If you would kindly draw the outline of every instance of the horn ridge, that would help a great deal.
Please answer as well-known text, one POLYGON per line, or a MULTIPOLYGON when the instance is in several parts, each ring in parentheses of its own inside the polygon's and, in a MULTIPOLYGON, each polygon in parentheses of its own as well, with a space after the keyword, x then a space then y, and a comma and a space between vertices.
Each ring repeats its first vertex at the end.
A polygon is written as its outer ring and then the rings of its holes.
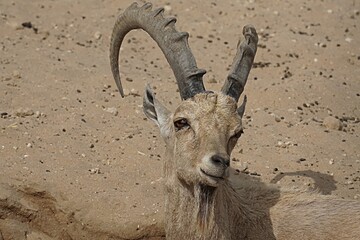
POLYGON ((245 38, 240 44, 238 44, 237 52, 235 56, 228 76, 221 90, 223 93, 232 97, 237 101, 244 90, 247 80, 249 74, 256 54, 257 49, 258 37, 256 30, 252 25, 246 25, 243 29, 243 34, 245 38))
POLYGON ((151 10, 152 6, 149 2, 140 7, 135 2, 123 12, 117 19, 114 26, 110 46, 110 63, 113 75, 118 88, 121 95, 124 96, 119 71, 119 52, 123 39, 128 32, 134 29, 142 29, 150 35, 159 46, 166 58, 175 76, 180 92, 181 98, 185 100, 201 92, 205 91, 202 78, 206 71, 197 68, 196 61, 188 44, 188 38, 189 34, 185 32, 178 32, 175 27, 176 17, 163 18, 164 9, 162 8, 151 10))

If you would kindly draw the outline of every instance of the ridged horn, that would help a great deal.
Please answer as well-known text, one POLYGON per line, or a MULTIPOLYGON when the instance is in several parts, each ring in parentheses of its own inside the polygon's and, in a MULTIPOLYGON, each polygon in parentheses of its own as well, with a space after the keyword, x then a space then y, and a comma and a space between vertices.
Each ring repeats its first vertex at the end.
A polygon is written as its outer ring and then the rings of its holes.
POLYGON ((252 25, 246 25, 243 29, 243 34, 245 38, 240 44, 238 44, 237 52, 235 56, 228 76, 221 90, 223 93, 232 97, 237 101, 244 90, 245 85, 247 81, 248 76, 252 66, 257 49, 258 37, 257 33, 255 29, 252 25))
POLYGON ((178 32, 175 28, 176 17, 164 18, 163 14, 164 10, 163 8, 152 10, 152 6, 149 2, 140 7, 136 3, 134 3, 123 12, 119 15, 115 23, 112 34, 110 48, 110 62, 113 75, 121 96, 124 97, 123 89, 120 78, 119 67, 119 52, 123 39, 128 32, 134 29, 142 29, 150 35, 162 50, 175 76, 180 92, 181 98, 184 100, 190 98, 198 93, 205 91, 202 78, 206 71, 198 68, 194 57, 188 44, 189 33, 185 32, 178 32))

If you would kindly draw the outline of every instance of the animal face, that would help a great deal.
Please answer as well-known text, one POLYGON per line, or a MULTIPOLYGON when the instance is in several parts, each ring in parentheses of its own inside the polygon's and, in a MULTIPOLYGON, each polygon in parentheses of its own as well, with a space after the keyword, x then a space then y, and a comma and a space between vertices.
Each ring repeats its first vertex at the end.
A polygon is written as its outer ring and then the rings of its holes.
MULTIPOLYGON (((177 173, 179 178, 189 183, 200 182, 204 184, 216 187, 220 182, 225 180, 229 176, 230 155, 238 139, 241 135, 243 131, 241 117, 234 99, 221 93, 202 93, 196 95, 192 98, 182 102, 173 114, 166 113, 170 115, 165 117, 159 110, 156 114, 159 120, 157 123, 160 128, 168 149, 168 159, 164 160, 172 162, 166 165, 174 169, 171 173, 177 173), (165 121, 160 119, 168 119, 165 121)), ((157 109, 162 109, 163 107, 157 109)))
POLYGON ((241 118, 238 113, 235 101, 231 98, 222 94, 217 94, 211 93, 209 94, 198 94, 192 100, 183 102, 176 110, 173 116, 174 138, 173 136, 175 160, 177 158, 176 167, 193 172, 199 175, 203 183, 214 186, 228 177, 230 159, 230 155, 235 145, 243 130, 242 125, 241 118))

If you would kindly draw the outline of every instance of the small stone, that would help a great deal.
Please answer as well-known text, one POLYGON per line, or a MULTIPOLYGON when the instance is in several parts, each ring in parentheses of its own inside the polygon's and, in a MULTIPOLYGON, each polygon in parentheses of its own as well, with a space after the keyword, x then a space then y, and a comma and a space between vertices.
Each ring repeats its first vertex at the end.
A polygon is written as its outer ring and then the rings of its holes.
POLYGON ((336 118, 332 116, 329 116, 324 119, 323 124, 327 129, 336 130, 341 130, 342 128, 342 122, 338 119, 336 119, 336 118))
POLYGON ((94 33, 94 38, 98 40, 102 37, 102 33, 98 31, 94 33))
POLYGON ((39 111, 35 111, 35 117, 38 118, 41 116, 41 112, 39 111))
POLYGON ((107 108, 104 110, 114 115, 115 116, 119 115, 118 114, 118 110, 114 107, 109 107, 111 108, 107 108))
POLYGON ((22 109, 24 108, 20 108, 15 111, 15 115, 19 117, 25 117, 34 115, 34 111, 28 108, 22 109))
POLYGON ((344 39, 346 40, 345 41, 349 43, 351 43, 353 39, 349 37, 348 37, 344 39))
POLYGON ((172 9, 173 8, 169 5, 165 5, 164 8, 164 9, 166 12, 170 12, 172 9))
POLYGON ((140 151, 137 151, 137 153, 143 156, 146 156, 146 154, 140 151))
POLYGON ((353 181, 351 180, 349 180, 347 181, 346 182, 347 185, 352 185, 353 183, 353 181))
POLYGON ((126 88, 124 88, 123 91, 125 96, 129 96, 130 94, 130 90, 126 88))
POLYGON ((0 118, 7 118, 8 117, 8 113, 6 112, 1 112, 0 110, 0 118))
POLYGON ((215 78, 211 78, 207 81, 210 83, 215 83, 213 84, 217 83, 217 82, 215 78))
POLYGON ((25 28, 33 28, 33 26, 31 22, 23 22, 21 25, 25 28))
POLYGON ((247 170, 248 168, 248 163, 247 162, 243 162, 242 164, 241 162, 241 170, 239 171, 243 172, 247 170))
POLYGON ((130 94, 130 95, 135 96, 140 96, 140 95, 139 91, 135 89, 131 89, 130 94))
POLYGON ((14 70, 12 75, 13 75, 14 78, 19 79, 21 78, 21 75, 19 71, 18 70, 14 70))
POLYGON ((333 165, 334 163, 334 159, 330 159, 329 162, 330 165, 333 165))
POLYGON ((19 30, 24 29, 24 25, 23 27, 22 24, 17 22, 8 22, 7 24, 12 28, 16 30, 19 30))
POLYGON ((99 168, 94 168, 89 170, 90 174, 100 174, 101 172, 99 168))

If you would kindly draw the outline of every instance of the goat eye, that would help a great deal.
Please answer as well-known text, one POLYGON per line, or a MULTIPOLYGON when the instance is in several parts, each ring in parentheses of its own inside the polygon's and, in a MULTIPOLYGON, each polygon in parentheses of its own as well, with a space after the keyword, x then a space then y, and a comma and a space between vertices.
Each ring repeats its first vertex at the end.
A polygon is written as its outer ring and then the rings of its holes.
POLYGON ((243 129, 242 129, 238 131, 230 138, 235 139, 241 138, 239 137, 244 133, 243 129))
POLYGON ((178 131, 185 128, 190 126, 188 122, 185 118, 181 118, 183 119, 180 119, 174 122, 175 130, 176 131, 178 131))

